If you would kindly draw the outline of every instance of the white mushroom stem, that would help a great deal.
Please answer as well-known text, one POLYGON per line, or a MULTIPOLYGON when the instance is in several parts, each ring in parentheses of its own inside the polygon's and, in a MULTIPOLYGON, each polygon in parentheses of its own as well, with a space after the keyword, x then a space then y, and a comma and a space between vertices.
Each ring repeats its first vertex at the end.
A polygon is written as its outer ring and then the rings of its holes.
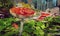
POLYGON ((23 19, 19 22, 21 23, 20 26, 20 31, 18 32, 20 32, 19 36, 21 36, 23 31, 24 19, 23 19))

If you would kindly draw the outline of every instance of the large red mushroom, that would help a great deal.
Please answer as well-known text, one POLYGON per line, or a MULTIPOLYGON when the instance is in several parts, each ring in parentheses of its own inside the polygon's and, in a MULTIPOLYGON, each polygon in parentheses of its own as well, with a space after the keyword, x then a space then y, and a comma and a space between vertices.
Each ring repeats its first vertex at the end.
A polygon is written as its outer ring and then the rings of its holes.
POLYGON ((18 7, 13 7, 10 9, 10 13, 15 17, 17 17, 21 19, 20 24, 21 22, 20 28, 20 32, 19 36, 21 36, 23 30, 24 20, 25 18, 33 16, 35 12, 31 9, 30 8, 18 7))

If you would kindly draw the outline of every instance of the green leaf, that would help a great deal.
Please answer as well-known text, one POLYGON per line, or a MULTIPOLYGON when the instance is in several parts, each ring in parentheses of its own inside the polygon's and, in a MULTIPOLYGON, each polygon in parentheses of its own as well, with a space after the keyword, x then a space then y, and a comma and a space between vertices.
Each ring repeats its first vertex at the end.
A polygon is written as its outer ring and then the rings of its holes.
POLYGON ((46 28, 44 23, 41 27, 43 29, 45 29, 46 28))
POLYGON ((41 22, 36 22, 37 24, 36 25, 41 27, 41 26, 45 24, 41 22))
POLYGON ((0 26, 0 32, 6 27, 4 26, 0 26))
POLYGON ((24 31, 26 31, 30 33, 33 31, 31 27, 30 29, 29 26, 24 26, 24 31))
POLYGON ((22 36, 29 36, 31 35, 26 32, 24 32, 23 31, 22 36))
POLYGON ((41 36, 44 35, 44 31, 39 27, 37 25, 36 30, 35 29, 33 33, 37 35, 37 36, 41 36))

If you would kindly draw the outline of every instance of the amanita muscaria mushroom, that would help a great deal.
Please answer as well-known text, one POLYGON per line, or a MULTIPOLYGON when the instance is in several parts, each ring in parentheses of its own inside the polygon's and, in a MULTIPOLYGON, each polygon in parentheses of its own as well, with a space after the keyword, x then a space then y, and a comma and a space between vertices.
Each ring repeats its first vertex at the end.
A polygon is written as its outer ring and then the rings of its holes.
POLYGON ((23 35, 22 34, 24 22, 24 19, 33 15, 34 15, 35 12, 31 9, 30 8, 18 7, 14 7, 10 9, 10 13, 14 16, 22 19, 21 20, 20 22, 21 22, 20 28, 20 32, 19 36, 23 35))
POLYGON ((33 10, 29 8, 19 7, 14 7, 10 9, 10 13, 14 16, 17 17, 15 16, 20 16, 20 15, 24 17, 28 17, 33 15, 34 13, 34 11, 33 10))
POLYGON ((51 14, 47 12, 42 12, 40 16, 39 15, 38 20, 44 20, 45 17, 51 16, 51 14))
POLYGON ((18 24, 14 22, 13 24, 12 22, 12 26, 17 29, 18 29, 18 24))

